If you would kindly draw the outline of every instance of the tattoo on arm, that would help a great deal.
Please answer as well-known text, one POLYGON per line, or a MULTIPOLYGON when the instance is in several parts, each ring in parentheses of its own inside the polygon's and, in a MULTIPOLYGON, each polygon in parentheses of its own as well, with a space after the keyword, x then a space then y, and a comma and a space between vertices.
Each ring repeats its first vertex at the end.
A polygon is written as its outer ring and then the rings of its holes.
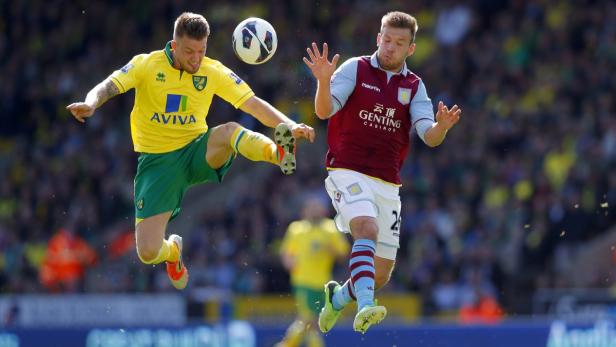
POLYGON ((116 85, 112 82, 110 78, 107 78, 92 89, 88 94, 86 98, 86 102, 92 102, 96 109, 103 104, 108 100, 116 95, 120 94, 120 92, 116 85))

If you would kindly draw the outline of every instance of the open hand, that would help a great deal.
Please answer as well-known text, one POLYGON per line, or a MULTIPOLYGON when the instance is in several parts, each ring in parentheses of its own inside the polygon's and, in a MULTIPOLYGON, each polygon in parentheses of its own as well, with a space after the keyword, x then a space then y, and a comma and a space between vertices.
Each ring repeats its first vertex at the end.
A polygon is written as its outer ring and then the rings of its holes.
POLYGON ((306 50, 310 59, 303 57, 303 60, 317 80, 329 83, 331 77, 335 71, 337 63, 340 57, 340 54, 335 54, 330 62, 328 59, 328 47, 327 43, 323 43, 323 50, 322 55, 319 51, 317 44, 313 41, 312 46, 312 50, 309 46, 306 50))
POLYGON ((436 122, 444 127, 445 130, 449 130, 459 121, 462 110, 458 106, 456 103, 450 110, 441 100, 438 105, 438 110, 436 116, 436 122))

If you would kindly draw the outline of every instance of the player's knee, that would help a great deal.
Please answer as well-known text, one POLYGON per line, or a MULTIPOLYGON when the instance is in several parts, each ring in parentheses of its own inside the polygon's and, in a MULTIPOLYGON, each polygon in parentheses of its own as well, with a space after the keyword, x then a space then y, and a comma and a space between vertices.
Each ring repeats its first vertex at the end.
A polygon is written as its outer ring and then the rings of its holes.
POLYGON ((225 133, 225 137, 229 139, 230 139, 236 129, 242 127, 239 123, 235 122, 228 122, 223 125, 223 126, 225 133))
POLYGON ((139 258, 143 263, 148 264, 157 258, 158 254, 160 251, 160 244, 157 245, 155 242, 146 242, 142 241, 137 243, 137 254, 139 258))
POLYGON ((378 226, 374 218, 370 217, 357 217, 352 220, 350 224, 352 233, 355 239, 368 239, 376 241, 378 233, 378 226))
POLYGON ((137 254, 139 258, 143 263, 148 264, 152 262, 157 256, 158 254, 158 250, 156 251, 151 250, 153 249, 149 249, 141 247, 137 247, 137 254))
POLYGON ((210 148, 214 148, 220 146, 231 146, 230 142, 234 133, 238 128, 242 127, 239 123, 233 122, 228 122, 217 126, 213 129, 208 141, 208 156, 210 152, 210 148))

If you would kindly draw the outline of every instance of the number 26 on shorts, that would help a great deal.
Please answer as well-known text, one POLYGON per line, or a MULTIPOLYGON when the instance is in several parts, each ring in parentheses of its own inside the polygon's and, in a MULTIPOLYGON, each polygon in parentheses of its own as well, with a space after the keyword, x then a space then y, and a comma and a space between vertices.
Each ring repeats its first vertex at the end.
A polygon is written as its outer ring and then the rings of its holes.
POLYGON ((397 236, 400 234, 396 235, 395 234, 399 232, 400 227, 401 223, 401 213, 400 213, 396 210, 392 210, 393 222, 393 223, 390 228, 391 230, 397 232, 393 234, 397 236))

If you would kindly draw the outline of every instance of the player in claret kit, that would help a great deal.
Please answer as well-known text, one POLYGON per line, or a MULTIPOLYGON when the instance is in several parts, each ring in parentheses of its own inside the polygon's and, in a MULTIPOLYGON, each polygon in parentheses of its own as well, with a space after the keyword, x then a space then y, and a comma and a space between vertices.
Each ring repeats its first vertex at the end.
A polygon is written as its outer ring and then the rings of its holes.
POLYGON ((377 304, 373 292, 387 283, 393 270, 399 242, 401 203, 399 195, 400 171, 407 154, 411 130, 414 126, 419 137, 431 148, 442 143, 447 133, 460 119, 461 109, 456 105, 450 108, 439 102, 436 118, 423 81, 406 66, 406 58, 412 55, 416 47, 414 41, 418 26, 415 17, 402 12, 390 12, 382 17, 380 30, 376 39, 378 50, 370 56, 355 57, 346 61, 337 69, 338 53, 329 61, 327 43, 323 43, 322 54, 315 43, 307 49, 308 57, 302 58, 318 82, 315 98, 315 113, 321 119, 328 119, 328 149, 326 160, 328 175, 324 183, 337 213, 335 220, 338 230, 350 232, 354 240, 349 263, 350 277, 341 287, 335 280, 325 284, 325 304, 320 313, 318 324, 321 330, 326 333, 334 326, 343 308, 353 300, 357 301, 358 310, 353 325, 355 330, 364 333, 372 325, 380 322, 387 314, 386 308, 377 304))
POLYGON ((251 160, 268 162, 280 166, 285 175, 295 172, 295 138, 314 139, 314 131, 311 127, 294 122, 268 103, 257 97, 247 84, 223 64, 205 56, 210 29, 205 17, 192 13, 183 13, 176 20, 172 39, 162 50, 137 55, 126 65, 112 74, 88 93, 84 102, 74 103, 66 107, 78 121, 83 122, 110 98, 135 88, 135 103, 130 117, 132 137, 135 151, 140 153, 134 184, 137 254, 144 264, 155 264, 166 262, 168 275, 174 288, 182 289, 187 285, 188 273, 182 259, 182 238, 174 234, 165 239, 165 232, 169 221, 179 214, 184 193, 192 185, 208 182, 221 182, 227 171, 238 153, 251 160), (234 106, 253 116, 265 125, 276 129, 274 141, 263 135, 244 128, 238 123, 230 122, 211 128, 206 123, 209 107, 215 94, 234 106))

